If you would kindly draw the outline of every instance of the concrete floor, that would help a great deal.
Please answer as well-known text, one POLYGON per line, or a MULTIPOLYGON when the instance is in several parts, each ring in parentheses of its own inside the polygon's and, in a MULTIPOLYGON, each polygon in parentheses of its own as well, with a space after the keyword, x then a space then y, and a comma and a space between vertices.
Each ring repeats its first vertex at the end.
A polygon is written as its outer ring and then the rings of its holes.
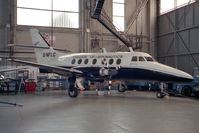
POLYGON ((73 99, 66 96, 66 92, 50 92, 52 93, 25 94, 6 96, 0 95, 0 101, 16 102, 25 106, 23 107, 13 107, 6 105, 0 104, 0 133, 199 133, 199 100, 179 97, 173 97, 162 99, 156 99, 155 93, 149 92, 125 92, 125 94, 106 96, 86 95, 86 93, 82 94, 77 98, 73 99))

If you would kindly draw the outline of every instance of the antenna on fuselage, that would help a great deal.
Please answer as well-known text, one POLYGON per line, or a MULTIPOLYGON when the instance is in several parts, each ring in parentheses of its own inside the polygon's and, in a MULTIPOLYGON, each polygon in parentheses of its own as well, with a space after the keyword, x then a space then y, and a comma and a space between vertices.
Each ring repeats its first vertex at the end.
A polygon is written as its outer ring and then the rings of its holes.
POLYGON ((134 52, 132 48, 133 47, 129 47, 130 52, 134 52))

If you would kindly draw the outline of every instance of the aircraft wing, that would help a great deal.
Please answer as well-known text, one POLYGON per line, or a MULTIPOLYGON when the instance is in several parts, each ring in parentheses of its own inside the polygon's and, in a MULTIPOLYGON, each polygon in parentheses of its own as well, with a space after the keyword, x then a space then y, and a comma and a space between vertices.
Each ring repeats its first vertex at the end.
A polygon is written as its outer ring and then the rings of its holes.
POLYGON ((11 61, 18 63, 27 65, 42 68, 40 69, 45 69, 50 70, 52 73, 61 74, 59 75, 70 76, 68 77, 72 76, 73 72, 74 74, 78 74, 80 75, 84 72, 74 69, 69 69, 56 66, 53 66, 42 64, 31 62, 21 60, 17 59, 8 59, 11 61))

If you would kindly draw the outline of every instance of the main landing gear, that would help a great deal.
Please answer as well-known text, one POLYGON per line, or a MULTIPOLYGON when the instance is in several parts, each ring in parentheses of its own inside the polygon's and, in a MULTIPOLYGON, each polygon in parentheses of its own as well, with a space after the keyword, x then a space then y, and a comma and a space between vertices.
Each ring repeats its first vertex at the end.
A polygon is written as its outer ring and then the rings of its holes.
POLYGON ((68 95, 71 97, 77 97, 78 95, 78 89, 75 87, 74 86, 71 90, 71 86, 68 90, 68 95))
POLYGON ((79 90, 85 90, 84 84, 85 80, 85 79, 81 77, 76 78, 74 75, 72 78, 71 76, 68 80, 70 85, 69 84, 68 94, 70 97, 74 97, 73 98, 78 96, 79 90))
POLYGON ((68 95, 73 98, 78 96, 78 89, 75 85, 76 78, 75 77, 71 77, 70 79, 69 77, 69 81, 68 79, 70 86, 69 84, 68 95))

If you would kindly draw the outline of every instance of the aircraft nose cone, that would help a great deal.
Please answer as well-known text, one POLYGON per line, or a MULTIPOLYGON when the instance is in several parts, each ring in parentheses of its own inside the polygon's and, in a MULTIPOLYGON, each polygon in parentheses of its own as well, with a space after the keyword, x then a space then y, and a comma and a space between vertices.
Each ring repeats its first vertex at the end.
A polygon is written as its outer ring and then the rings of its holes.
POLYGON ((183 82, 191 82, 193 79, 193 77, 189 74, 181 70, 162 64, 159 64, 159 65, 161 69, 161 71, 163 71, 172 77, 170 80, 172 81, 183 82))
POLYGON ((177 77, 181 77, 184 81, 185 82, 191 82, 193 79, 193 77, 189 74, 183 71, 176 69, 175 68, 176 74, 177 75, 179 76, 177 77))
POLYGON ((189 75, 191 74, 186 73, 185 72, 184 77, 191 81, 193 80, 193 76, 189 75))

